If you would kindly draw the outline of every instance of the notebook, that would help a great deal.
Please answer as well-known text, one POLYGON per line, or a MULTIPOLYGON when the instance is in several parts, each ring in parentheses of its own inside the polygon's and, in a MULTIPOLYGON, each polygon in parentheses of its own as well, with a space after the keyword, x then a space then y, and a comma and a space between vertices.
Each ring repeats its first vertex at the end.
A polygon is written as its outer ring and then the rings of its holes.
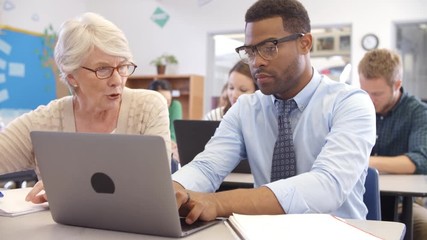
POLYGON ((168 158, 164 141, 160 136, 84 133, 46 132, 36 131, 30 133, 37 161, 44 184, 53 220, 58 223, 86 227, 170 237, 182 237, 217 223, 221 221, 199 222, 193 225, 180 226, 183 222, 179 216, 172 183, 168 158), (191 228, 184 231, 181 228, 191 228))
POLYGON ((25 201, 25 198, 32 188, 17 188, 13 189, 2 190, 1 192, 4 196, 0 198, 0 216, 6 216, 11 217, 18 216, 35 212, 49 210, 48 203, 36 204, 29 202, 25 201))
MULTIPOLYGON (((181 167, 192 161, 197 154, 203 151, 207 142, 211 139, 220 123, 220 121, 192 120, 175 120, 174 122, 175 132, 179 156, 180 156, 180 161, 181 167)), ((232 172, 235 173, 251 173, 250 168, 248 161, 245 159, 240 162, 232 172)))

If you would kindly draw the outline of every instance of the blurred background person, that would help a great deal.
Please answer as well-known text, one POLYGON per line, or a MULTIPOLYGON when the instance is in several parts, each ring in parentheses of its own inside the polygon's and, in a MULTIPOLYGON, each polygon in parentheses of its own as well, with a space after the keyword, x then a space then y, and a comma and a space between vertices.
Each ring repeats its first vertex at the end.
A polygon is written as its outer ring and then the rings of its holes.
POLYGON ((204 120, 218 121, 222 120, 223 117, 231 106, 235 103, 240 95, 245 94, 254 93, 258 88, 252 76, 250 71, 249 66, 241 61, 239 61, 233 66, 229 72, 229 77, 227 82, 225 91, 227 95, 228 102, 224 106, 220 105, 216 108, 212 110, 205 115, 204 120))
POLYGON ((169 124, 170 132, 172 147, 172 172, 174 172, 178 169, 179 163, 179 156, 177 147, 176 140, 175 130, 173 122, 183 118, 183 114, 182 105, 178 100, 172 98, 172 87, 169 81, 161 79, 155 80, 150 83, 149 88, 150 89, 158 92, 164 96, 167 102, 169 111, 169 124))
MULTIPOLYGON (((367 92, 374 104, 376 112, 376 125, 377 137, 376 142, 372 150, 369 165, 383 173, 404 174, 427 174, 427 105, 405 91, 402 86, 402 63, 399 55, 391 50, 383 49, 377 49, 366 53, 360 62, 358 68, 360 83, 361 88, 367 92)), ((427 239, 427 209, 419 204, 414 203, 413 207, 414 239, 427 239)), ((382 206, 388 205, 385 197, 383 195, 382 200, 382 206)), ((386 218, 382 220, 393 220, 386 218)), ((383 211, 383 215, 388 212, 383 211)))

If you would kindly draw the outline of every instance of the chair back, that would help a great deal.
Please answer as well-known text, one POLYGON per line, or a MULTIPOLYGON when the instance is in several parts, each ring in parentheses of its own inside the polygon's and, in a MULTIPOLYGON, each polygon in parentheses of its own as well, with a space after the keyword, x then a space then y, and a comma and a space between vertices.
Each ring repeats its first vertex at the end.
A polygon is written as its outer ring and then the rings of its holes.
POLYGON ((368 170, 367 176, 365 182, 365 192, 363 198, 364 202, 368 209, 367 220, 376 220, 381 221, 381 206, 379 186, 379 174, 377 169, 369 167, 368 170))

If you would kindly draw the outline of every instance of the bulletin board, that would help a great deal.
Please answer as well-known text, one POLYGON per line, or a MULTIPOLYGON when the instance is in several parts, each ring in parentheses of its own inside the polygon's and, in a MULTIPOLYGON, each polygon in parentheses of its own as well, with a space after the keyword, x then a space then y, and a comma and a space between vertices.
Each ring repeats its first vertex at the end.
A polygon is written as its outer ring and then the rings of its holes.
POLYGON ((35 109, 38 105, 43 105, 60 96, 66 94, 65 86, 59 86, 64 84, 58 82, 58 71, 53 58, 53 51, 56 40, 56 35, 50 27, 43 33, 35 33, 7 26, 0 26, 0 109, 35 109))

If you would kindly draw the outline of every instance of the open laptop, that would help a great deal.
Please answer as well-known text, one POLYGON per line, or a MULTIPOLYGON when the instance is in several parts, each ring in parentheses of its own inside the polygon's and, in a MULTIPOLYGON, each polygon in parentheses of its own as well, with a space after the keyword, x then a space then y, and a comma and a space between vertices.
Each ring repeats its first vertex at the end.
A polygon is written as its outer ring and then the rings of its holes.
POLYGON ((204 222, 200 221, 188 226, 179 215, 173 189, 169 163, 164 140, 158 136, 82 133, 48 132, 35 131, 30 133, 35 154, 47 194, 52 217, 58 223, 79 226, 169 237, 183 237, 221 221, 204 222))
MULTIPOLYGON (((211 139, 220 123, 220 121, 192 120, 175 120, 174 125, 178 150, 180 158, 181 167, 192 161, 197 154, 203 151, 207 142, 211 139)), ((235 173, 251 173, 250 167, 248 161, 245 159, 240 162, 232 172, 235 173)))

